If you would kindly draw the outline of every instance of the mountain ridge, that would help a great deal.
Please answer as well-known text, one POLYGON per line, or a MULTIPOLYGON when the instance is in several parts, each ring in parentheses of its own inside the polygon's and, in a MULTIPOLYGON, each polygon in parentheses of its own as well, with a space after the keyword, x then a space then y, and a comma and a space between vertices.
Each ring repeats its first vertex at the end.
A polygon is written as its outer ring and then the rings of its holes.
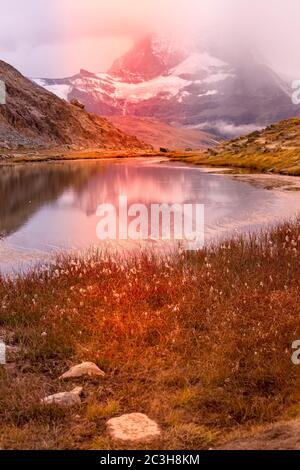
POLYGON ((149 149, 149 145, 142 143, 135 137, 126 135, 111 124, 107 119, 94 115, 68 103, 26 78, 12 66, 0 60, 0 79, 6 83, 6 103, 0 106, 0 147, 5 148, 66 146, 77 148, 93 146, 105 149, 130 148, 149 149))
POLYGON ((153 146, 153 148, 157 150, 162 147, 166 148, 171 151, 176 150, 202 149, 215 146, 219 143, 215 136, 209 133, 197 129, 191 128, 192 129, 178 127, 150 118, 141 118, 133 116, 111 116, 107 118, 118 128, 129 135, 134 135, 139 139, 153 146))

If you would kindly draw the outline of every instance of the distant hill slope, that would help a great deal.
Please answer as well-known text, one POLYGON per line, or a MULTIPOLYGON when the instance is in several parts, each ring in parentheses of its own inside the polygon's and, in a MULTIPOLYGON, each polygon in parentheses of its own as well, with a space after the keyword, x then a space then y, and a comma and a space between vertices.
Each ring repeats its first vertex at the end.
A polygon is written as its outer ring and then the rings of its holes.
POLYGON ((218 142, 215 137, 208 133, 197 129, 181 128, 173 126, 151 118, 141 118, 130 116, 112 116, 107 118, 118 128, 127 134, 134 135, 143 141, 151 145, 156 149, 163 147, 173 150, 175 149, 182 150, 187 148, 196 149, 202 149, 215 146, 218 142))
POLYGON ((267 172, 295 175, 300 175, 300 118, 296 117, 291 119, 285 120, 269 126, 261 131, 256 131, 246 136, 241 137, 222 144, 213 149, 209 149, 200 153, 196 154, 185 160, 189 162, 202 165, 227 166, 252 169, 267 172))
POLYGON ((300 117, 296 117, 273 124, 259 131, 256 131, 249 134, 222 144, 215 149, 213 153, 231 152, 235 154, 242 152, 243 154, 248 153, 252 154, 257 152, 267 154, 271 154, 286 151, 296 151, 297 155, 299 154, 300 146, 300 117))
POLYGON ((129 136, 118 130, 104 118, 88 113, 76 106, 69 104, 21 75, 15 68, 0 60, 0 79, 6 83, 6 105, 0 105, 0 147, 15 148, 22 146, 50 146, 57 145, 62 146, 67 145, 81 147, 98 147, 106 149, 127 148, 138 148, 143 149, 148 147, 133 136, 129 136))

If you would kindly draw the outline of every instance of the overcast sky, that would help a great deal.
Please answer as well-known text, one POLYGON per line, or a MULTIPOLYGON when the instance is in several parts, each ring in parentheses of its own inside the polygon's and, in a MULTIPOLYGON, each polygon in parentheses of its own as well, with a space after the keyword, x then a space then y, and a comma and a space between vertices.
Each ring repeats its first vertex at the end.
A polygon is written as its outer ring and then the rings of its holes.
POLYGON ((164 32, 183 39, 199 38, 222 41, 233 49, 242 45, 258 52, 280 73, 300 79, 300 0, 294 0, 9 0, 1 3, 0 58, 12 64, 27 76, 38 77, 62 77, 74 74, 82 68, 97 72, 106 70, 115 58, 127 51, 131 44, 147 32, 164 32))

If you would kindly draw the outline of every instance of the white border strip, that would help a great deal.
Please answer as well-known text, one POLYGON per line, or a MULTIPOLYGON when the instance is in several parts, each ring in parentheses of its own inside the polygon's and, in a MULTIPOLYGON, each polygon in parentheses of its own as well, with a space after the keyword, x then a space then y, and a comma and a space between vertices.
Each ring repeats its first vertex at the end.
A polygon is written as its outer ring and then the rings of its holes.
POLYGON ((0 81, 0 105, 6 104, 6 89, 5 82, 1 80, 0 81))

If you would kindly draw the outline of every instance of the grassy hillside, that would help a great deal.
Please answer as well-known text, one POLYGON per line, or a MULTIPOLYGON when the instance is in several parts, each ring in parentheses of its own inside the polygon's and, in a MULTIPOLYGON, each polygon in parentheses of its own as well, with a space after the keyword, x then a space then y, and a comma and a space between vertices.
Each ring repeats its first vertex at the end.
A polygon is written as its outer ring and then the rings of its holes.
POLYGON ((250 134, 219 145, 218 147, 201 152, 195 153, 189 157, 184 157, 184 161, 199 165, 228 166, 239 168, 246 168, 263 172, 270 172, 293 175, 300 175, 300 118, 293 118, 270 126, 263 130, 254 132, 250 134))
POLYGON ((32 82, 7 63, 0 61, 0 79, 6 83, 6 103, 0 106, 0 151, 9 149, 32 148, 63 146, 82 148, 96 147, 102 149, 149 150, 150 146, 141 142, 135 137, 127 135, 113 126, 108 120, 87 112, 82 108, 70 104, 32 82))

